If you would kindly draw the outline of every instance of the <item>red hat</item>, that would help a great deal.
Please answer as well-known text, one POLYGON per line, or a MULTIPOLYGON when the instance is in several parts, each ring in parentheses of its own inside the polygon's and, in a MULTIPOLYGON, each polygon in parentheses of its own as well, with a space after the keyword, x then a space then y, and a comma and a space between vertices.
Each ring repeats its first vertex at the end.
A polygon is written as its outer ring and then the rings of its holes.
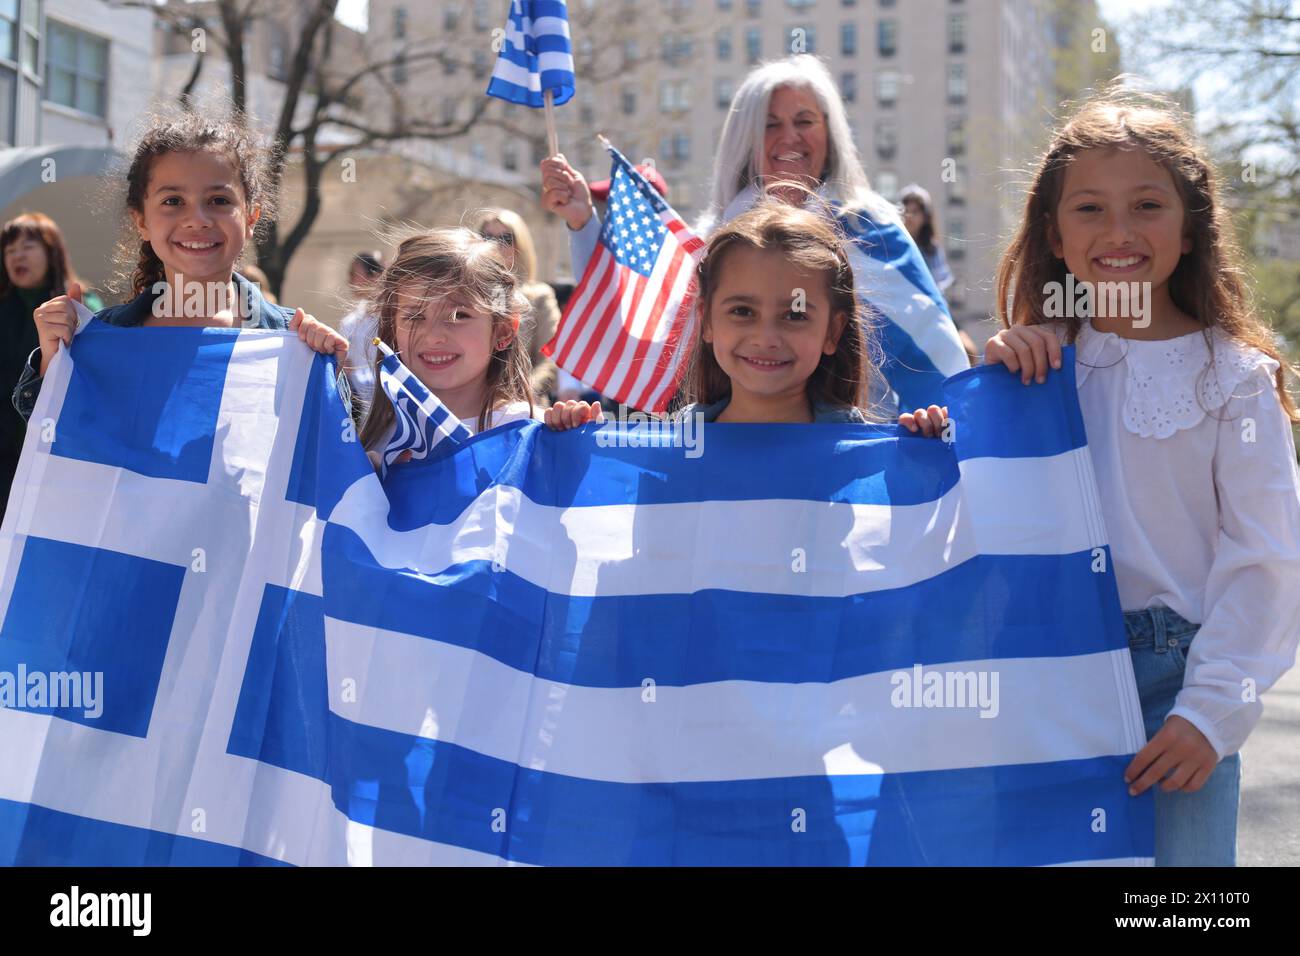
MULTIPOLYGON (((654 166, 647 164, 634 166, 636 170, 651 184, 662 197, 667 198, 668 187, 666 182, 654 166)), ((599 201, 607 200, 611 182, 608 178, 588 184, 594 200, 599 201)))

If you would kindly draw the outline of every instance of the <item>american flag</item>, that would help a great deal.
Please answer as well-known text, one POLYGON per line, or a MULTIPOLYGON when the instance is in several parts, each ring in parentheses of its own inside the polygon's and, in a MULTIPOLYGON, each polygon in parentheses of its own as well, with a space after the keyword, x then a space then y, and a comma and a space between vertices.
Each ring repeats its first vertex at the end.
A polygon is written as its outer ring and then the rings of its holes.
POLYGON ((613 162, 607 211, 597 247, 567 306, 554 339, 542 351, 559 365, 603 394, 637 409, 664 412, 679 382, 696 329, 694 269, 705 245, 639 172, 613 146, 608 146, 613 162))
POLYGON ((377 337, 373 342, 383 356, 378 367, 378 382, 392 403, 395 414, 395 431, 383 454, 384 469, 394 463, 403 452, 410 451, 412 459, 426 458, 434 446, 445 440, 461 445, 472 437, 471 431, 403 365, 395 352, 377 337))

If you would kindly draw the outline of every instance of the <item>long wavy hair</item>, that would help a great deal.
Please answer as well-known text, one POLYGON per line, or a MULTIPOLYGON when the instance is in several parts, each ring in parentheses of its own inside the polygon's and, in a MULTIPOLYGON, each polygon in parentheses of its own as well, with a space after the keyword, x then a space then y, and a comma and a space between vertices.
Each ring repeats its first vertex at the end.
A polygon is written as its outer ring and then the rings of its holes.
POLYGON ((867 359, 868 346, 864 312, 856 292, 852 268, 841 236, 833 222, 824 215, 773 200, 764 201, 726 223, 712 234, 695 273, 701 326, 680 392, 682 403, 712 404, 731 395, 731 381, 719 364, 711 344, 705 341, 702 333, 710 319, 712 301, 732 253, 741 248, 777 252, 798 270, 822 276, 829 294, 831 314, 842 313, 846 320, 834 354, 824 354, 805 385, 809 401, 842 407, 866 407, 874 369, 867 359))
MULTIPOLYGON (((486 371, 487 395, 476 424, 478 432, 488 428, 492 411, 508 403, 527 401, 533 409, 533 397, 529 385, 530 359, 517 331, 520 318, 528 312, 529 304, 518 287, 518 280, 500 254, 498 244, 464 228, 436 230, 411 236, 400 243, 395 258, 375 284, 371 311, 378 316, 378 337, 396 352, 400 294, 421 296, 423 306, 452 294, 491 317, 493 342, 508 329, 515 331, 505 349, 494 349, 486 371)), ((385 434, 394 421, 394 406, 378 386, 359 435, 363 447, 370 448, 385 434)), ((373 371, 379 380, 379 353, 373 371)))
POLYGON ((827 130, 827 161, 820 177, 825 198, 843 205, 847 212, 864 212, 877 221, 899 222, 898 209, 871 187, 854 142, 842 98, 824 61, 808 54, 798 54, 761 64, 750 71, 733 97, 715 155, 710 206, 697 224, 697 235, 709 235, 736 195, 759 181, 769 103, 775 90, 785 87, 811 90, 824 116, 827 130))
MULTIPOLYGON (((41 243, 45 249, 48 263, 46 281, 50 298, 65 294, 70 283, 79 281, 74 271, 63 234, 53 219, 39 212, 25 212, 5 223, 0 232, 0 258, 7 246, 24 239, 31 239, 41 243)), ((0 298, 5 297, 14 287, 5 269, 0 268, 0 298)))
MULTIPOLYGON (((251 129, 232 120, 215 120, 188 113, 173 120, 155 122, 138 143, 126 173, 126 209, 142 216, 155 160, 169 153, 212 151, 227 160, 237 174, 247 210, 261 210, 254 235, 269 227, 275 215, 275 197, 270 187, 270 151, 251 129)), ((149 243, 141 240, 128 215, 129 232, 119 245, 118 257, 120 277, 132 298, 166 279, 165 267, 149 243)))
MULTIPOLYGON (((1188 120, 1170 100, 1156 95, 1112 87, 1083 102, 1066 123, 1056 130, 1032 180, 1018 229, 996 268, 996 315, 1003 325, 1053 323, 1044 313, 1045 290, 1050 282, 1065 285, 1068 266, 1053 253, 1048 230, 1054 226, 1067 168, 1079 153, 1093 149, 1141 150, 1169 172, 1185 208, 1185 229, 1192 242, 1191 251, 1182 256, 1167 283, 1174 305, 1204 326, 1207 344, 1213 350, 1212 327, 1280 362, 1275 384, 1283 410, 1292 421, 1300 421, 1295 405, 1286 388, 1286 372, 1296 373, 1282 357, 1270 328, 1257 316, 1228 208, 1223 203, 1220 184, 1214 168, 1190 132, 1188 120)), ((1075 339, 1083 322, 1076 316, 1065 319, 1070 343, 1075 339)))

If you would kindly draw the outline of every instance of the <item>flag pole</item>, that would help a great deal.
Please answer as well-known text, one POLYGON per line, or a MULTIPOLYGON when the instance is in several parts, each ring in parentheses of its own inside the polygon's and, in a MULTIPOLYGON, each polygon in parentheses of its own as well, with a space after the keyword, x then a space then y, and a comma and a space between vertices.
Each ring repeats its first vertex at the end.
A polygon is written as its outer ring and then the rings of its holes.
POLYGON ((548 139, 549 155, 554 156, 559 152, 552 90, 548 89, 544 91, 544 109, 548 139))

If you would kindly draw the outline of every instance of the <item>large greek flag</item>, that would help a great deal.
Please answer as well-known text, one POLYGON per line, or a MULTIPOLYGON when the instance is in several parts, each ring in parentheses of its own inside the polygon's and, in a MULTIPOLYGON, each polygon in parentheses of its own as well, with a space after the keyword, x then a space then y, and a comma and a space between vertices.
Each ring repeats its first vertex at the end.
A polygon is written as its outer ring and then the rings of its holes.
POLYGON ((1149 864, 1153 848, 1151 795, 1129 798, 1121 774, 1144 735, 1070 367, 1031 389, 997 367, 963 373, 948 382, 953 442, 901 435, 894 426, 708 426, 663 432, 642 424, 554 433, 534 422, 508 424, 375 477, 335 389, 332 365, 283 332, 117 328, 92 322, 47 374, 0 538, 0 689, 24 690, 0 711, 0 862, 23 864, 1149 864), (103 681, 95 707, 53 693, 72 673, 103 681))

